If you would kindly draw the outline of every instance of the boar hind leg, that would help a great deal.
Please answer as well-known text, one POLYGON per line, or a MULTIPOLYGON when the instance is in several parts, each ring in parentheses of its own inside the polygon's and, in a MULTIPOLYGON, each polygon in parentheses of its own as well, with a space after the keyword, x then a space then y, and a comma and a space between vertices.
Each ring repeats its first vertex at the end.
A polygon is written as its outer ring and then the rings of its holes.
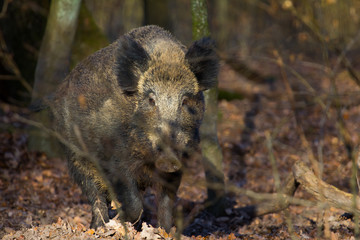
POLYGON ((176 172, 174 173, 167 173, 161 176, 161 182, 159 194, 158 199, 158 224, 163 227, 168 233, 173 225, 174 202, 176 198, 176 194, 180 184, 182 175, 181 172, 176 172))
POLYGON ((95 229, 99 227, 104 226, 109 220, 107 201, 107 191, 104 189, 107 189, 105 181, 102 178, 98 171, 91 163, 84 159, 80 158, 79 159, 74 156, 72 156, 68 162, 70 174, 72 175, 75 181, 80 187, 83 193, 88 199, 92 207, 92 219, 90 227, 95 229))

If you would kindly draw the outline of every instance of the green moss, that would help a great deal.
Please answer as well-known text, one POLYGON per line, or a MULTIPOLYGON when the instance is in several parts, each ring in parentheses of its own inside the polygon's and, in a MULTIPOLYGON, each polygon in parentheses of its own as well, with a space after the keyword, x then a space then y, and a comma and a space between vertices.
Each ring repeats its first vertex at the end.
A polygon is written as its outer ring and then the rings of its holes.
POLYGON ((193 40, 197 40, 203 37, 211 35, 210 34, 208 24, 208 18, 206 1, 204 0, 192 0, 191 2, 192 20, 192 24, 193 40))
POLYGON ((77 63, 93 53, 98 50, 108 45, 110 43, 106 37, 101 31, 94 21, 91 14, 88 10, 83 2, 81 6, 79 16, 77 29, 72 49, 71 68, 73 68, 77 63))
POLYGON ((217 121, 220 122, 223 120, 223 113, 220 111, 218 111, 217 116, 217 121))
POLYGON ((229 101, 237 99, 244 99, 244 96, 242 94, 234 92, 224 91, 226 90, 220 90, 219 88, 218 95, 218 99, 221 100, 225 100, 229 101))

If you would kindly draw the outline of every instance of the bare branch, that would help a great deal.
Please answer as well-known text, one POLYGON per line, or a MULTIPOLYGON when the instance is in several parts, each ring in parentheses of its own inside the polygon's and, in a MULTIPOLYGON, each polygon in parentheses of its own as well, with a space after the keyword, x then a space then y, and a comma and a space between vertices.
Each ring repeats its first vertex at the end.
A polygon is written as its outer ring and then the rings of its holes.
POLYGON ((2 9, 0 13, 0 19, 5 17, 9 3, 13 2, 11 1, 13 0, 5 0, 3 4, 2 9))

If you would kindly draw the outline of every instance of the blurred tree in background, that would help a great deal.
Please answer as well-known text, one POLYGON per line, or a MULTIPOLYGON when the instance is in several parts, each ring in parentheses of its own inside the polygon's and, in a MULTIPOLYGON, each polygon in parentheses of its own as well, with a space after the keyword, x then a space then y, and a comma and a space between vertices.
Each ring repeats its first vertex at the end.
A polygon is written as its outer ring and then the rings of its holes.
MULTIPOLYGON (((205 105, 206 107, 203 122, 200 129, 201 146, 207 186, 207 191, 208 197, 207 201, 210 209, 218 215, 222 214, 226 210, 222 199, 225 195, 225 190, 223 168, 223 158, 220 146, 218 141, 217 134, 218 101, 217 102, 218 92, 217 86, 204 92, 205 100, 205 105)), ((198 40, 204 37, 210 37, 210 34, 208 24, 208 14, 206 0, 192 0, 191 3, 193 40, 198 40)))
POLYGON ((110 0, 106 1, 88 0, 84 0, 86 8, 90 11, 92 17, 97 25, 110 42, 115 41, 121 34, 129 31, 134 28, 138 27, 142 25, 144 20, 144 6, 145 2, 142 0, 110 0))
MULTIPOLYGON (((338 53, 355 35, 359 28, 359 1, 353 0, 304 0, 252 0, 240 1, 232 0, 224 1, 208 0, 208 15, 210 31, 221 52, 244 59, 254 56, 271 56, 274 48, 290 57, 296 56, 301 59, 308 58, 324 64, 324 58, 338 53)), ((102 34, 110 43, 120 35, 135 27, 147 24, 157 24, 169 30, 185 44, 190 44, 192 39, 192 30, 190 0, 136 0, 132 1, 120 0, 99 1, 91 0, 84 0, 82 4, 75 43, 72 48, 72 57, 80 49, 85 49, 86 44, 94 45, 81 57, 79 53, 71 66, 95 50, 107 45, 107 41, 102 42, 97 40, 102 34), (87 38, 88 43, 84 43, 87 38)), ((26 105, 31 97, 28 87, 34 84, 35 67, 41 44, 50 7, 50 1, 46 0, 16 1, 0 0, 2 11, 0 16, 1 36, 1 66, 0 91, 2 100, 19 105, 26 105)), ((359 46, 358 41, 349 55, 354 55, 359 46)))
MULTIPOLYGON (((35 72, 34 87, 32 93, 32 103, 36 105, 36 102, 49 96, 57 87, 66 76, 70 69, 71 48, 74 39, 81 0, 71 1, 73 0, 60 0, 52 2, 43 39, 41 45, 35 72)), ((41 129, 35 128, 31 128, 29 136, 29 149, 46 152, 50 156, 56 156, 59 151, 55 140, 53 139, 41 129)), ((45 126, 50 127, 51 123, 50 117, 48 111, 43 111, 32 114, 32 118, 44 124, 45 126)))

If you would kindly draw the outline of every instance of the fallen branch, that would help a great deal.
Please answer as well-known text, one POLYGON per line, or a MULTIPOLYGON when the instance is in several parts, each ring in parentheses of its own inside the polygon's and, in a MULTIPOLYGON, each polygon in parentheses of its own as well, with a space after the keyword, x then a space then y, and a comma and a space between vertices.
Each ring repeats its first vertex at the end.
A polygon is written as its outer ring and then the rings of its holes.
MULTIPOLYGON (((360 214, 360 198, 356 196, 356 207, 354 203, 354 195, 340 190, 337 188, 321 180, 301 161, 298 161, 294 164, 292 173, 288 177, 285 182, 285 184, 282 188, 282 192, 270 194, 261 194, 246 190, 233 188, 230 186, 228 190, 232 192, 244 194, 256 200, 262 199, 262 202, 252 206, 249 206, 237 209, 238 213, 245 212, 251 216, 252 218, 257 217, 271 213, 275 213, 286 209, 291 205, 302 205, 310 206, 309 201, 292 197, 300 185, 309 193, 312 194, 315 198, 326 206, 330 207, 331 206, 345 211, 352 214, 360 214)), ((315 206, 316 202, 312 205, 315 206)))
MULTIPOLYGON (((273 194, 278 195, 279 195, 278 199, 273 200, 260 204, 255 208, 255 212, 256 216, 260 216, 281 211, 286 209, 287 208, 288 208, 291 203, 289 199, 290 198, 284 198, 280 195, 276 193, 273 194)), ((294 179, 293 175, 289 175, 286 181, 286 183, 283 189, 282 193, 289 196, 293 196, 299 184, 294 179)))
POLYGON ((320 179, 316 177, 312 171, 302 162, 298 160, 295 164, 293 168, 293 174, 296 180, 305 190, 311 194, 318 200, 322 202, 325 202, 331 206, 344 210, 350 213, 360 214, 360 198, 356 196, 356 206, 354 206, 354 198, 353 194, 342 191, 335 187, 331 185, 326 183, 320 179))

